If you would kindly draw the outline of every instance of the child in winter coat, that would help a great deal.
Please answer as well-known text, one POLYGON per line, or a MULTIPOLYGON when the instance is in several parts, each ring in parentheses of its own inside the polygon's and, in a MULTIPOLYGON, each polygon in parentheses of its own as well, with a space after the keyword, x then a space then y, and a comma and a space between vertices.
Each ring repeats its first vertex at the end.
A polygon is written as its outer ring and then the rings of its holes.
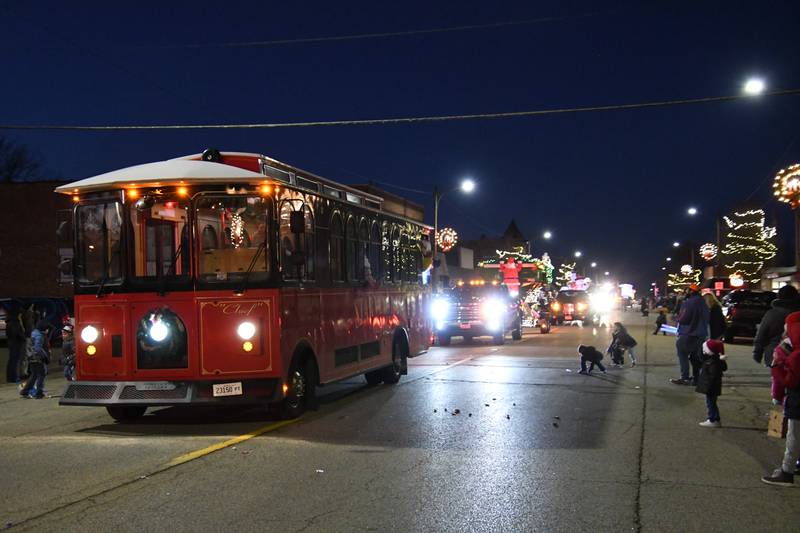
POLYGON ((624 363, 624 354, 627 350, 631 361, 631 367, 635 366, 637 361, 634 349, 637 343, 627 331, 621 322, 614 322, 612 332, 612 341, 607 351, 611 356, 615 366, 621 367, 624 363))
POLYGON ((794 474, 798 473, 797 462, 800 455, 800 350, 793 347, 800 347, 800 312, 795 312, 788 315, 785 320, 785 326, 787 337, 774 351, 771 370, 772 376, 772 393, 774 402, 784 406, 784 417, 787 421, 787 430, 785 450, 783 460, 780 468, 775 470, 772 474, 761 478, 764 483, 781 486, 793 486, 794 474))
POLYGON ((73 327, 70 325, 65 325, 62 329, 62 363, 64 367, 64 375, 67 380, 71 381, 75 381, 75 351, 73 327))
POLYGON ((593 346, 578 345, 578 352, 580 355, 580 365, 581 369, 578 373, 583 374, 590 374, 596 365, 604 375, 607 371, 602 363, 603 354, 593 346), (586 365, 587 361, 589 364, 588 371, 586 365))
POLYGON ((704 341, 702 351, 703 357, 695 391, 706 395, 707 420, 698 424, 703 427, 714 428, 721 427, 720 415, 717 403, 718 396, 721 395, 722 379, 723 374, 727 369, 724 352, 724 345, 721 341, 713 340, 704 341))
POLYGON ((44 383, 47 372, 47 366, 50 361, 50 355, 47 340, 48 331, 50 327, 49 323, 44 320, 40 320, 37 324, 31 335, 31 346, 27 356, 30 375, 20 391, 20 395, 27 398, 33 398, 40 399, 44 398, 44 383))
MULTIPOLYGON (((652 334, 657 335, 661 331, 661 327, 667 323, 667 318, 665 310, 661 309, 656 319, 656 326, 655 330, 652 334)), ((663 335, 667 333, 662 331, 663 335)))

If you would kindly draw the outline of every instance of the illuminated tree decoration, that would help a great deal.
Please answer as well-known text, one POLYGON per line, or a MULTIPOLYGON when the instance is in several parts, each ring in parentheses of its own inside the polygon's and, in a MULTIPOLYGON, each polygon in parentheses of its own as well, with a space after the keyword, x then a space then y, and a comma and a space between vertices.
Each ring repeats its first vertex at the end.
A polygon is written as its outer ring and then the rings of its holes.
POLYGON ((790 204, 792 209, 796 209, 800 203, 800 164, 794 164, 781 170, 776 174, 773 186, 774 194, 779 201, 790 204))
POLYGON ((243 220, 240 214, 234 213, 231 219, 231 241, 234 247, 235 248, 239 248, 243 245, 244 241, 244 225, 243 220))
POLYGON ((558 275, 556 280, 560 286, 566 286, 573 281, 574 271, 576 263, 574 262, 570 264, 561 264, 558 271, 558 275))
POLYGON ((726 235, 726 242, 721 252, 724 264, 730 273, 739 273, 746 282, 758 282, 760 278, 760 273, 767 261, 775 257, 777 253, 777 248, 773 241, 776 235, 776 227, 765 226, 765 212, 760 209, 741 212, 735 212, 730 216, 722 217, 729 229, 726 235))
POLYGON ((441 229, 437 234, 436 240, 440 250, 445 253, 453 249, 456 244, 458 240, 458 235, 456 231, 451 228, 447 227, 441 229))
POLYGON ((681 290, 687 288, 690 284, 699 283, 702 273, 702 271, 698 269, 692 269, 690 266, 688 273, 674 273, 668 275, 667 286, 675 290, 681 290))
POLYGON ((691 274, 693 270, 692 266, 688 264, 683 264, 680 269, 680 273, 685 276, 689 275, 691 274))
POLYGON ((700 246, 699 251, 700 256, 706 261, 711 261, 717 256, 718 252, 718 247, 714 244, 710 243, 706 243, 700 246))

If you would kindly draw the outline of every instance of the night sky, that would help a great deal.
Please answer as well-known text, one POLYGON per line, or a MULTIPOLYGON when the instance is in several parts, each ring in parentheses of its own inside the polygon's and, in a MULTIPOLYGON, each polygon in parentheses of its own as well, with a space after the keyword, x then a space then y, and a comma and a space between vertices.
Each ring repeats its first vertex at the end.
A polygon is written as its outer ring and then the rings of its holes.
MULTIPOLYGON (((738 94, 748 76, 762 76, 771 90, 800 88, 800 4, 796 2, 485 2, 228 2, 0 2, 0 46, 3 50, 0 123, 9 124, 70 124, 93 125, 287 122, 501 112, 612 104, 738 94), (551 20, 489 28, 378 38, 255 46, 186 46, 406 31, 540 19, 551 20)), ((119 133, 0 131, 0 135, 28 145, 43 161, 47 179, 78 179, 117 168, 199 152, 211 146, 224 150, 258 152, 348 184, 374 180, 420 190, 454 187, 463 176, 473 176, 479 188, 471 198, 452 193, 441 202, 441 220, 469 238, 503 231, 513 216, 538 255, 546 249, 555 257, 579 250, 621 279, 641 283, 655 280, 674 240, 703 242, 714 236, 714 214, 745 204, 767 207, 779 221, 786 241, 791 242, 788 208, 771 201, 771 178, 779 168, 800 160, 800 96, 776 96, 726 103, 495 120, 408 125, 217 131, 128 132, 119 133), (554 241, 545 245, 540 238, 543 229, 554 231, 554 241), (691 204, 701 211, 694 219, 684 213, 691 204)), ((407 193, 407 197, 424 203, 432 223, 431 196, 407 193)))

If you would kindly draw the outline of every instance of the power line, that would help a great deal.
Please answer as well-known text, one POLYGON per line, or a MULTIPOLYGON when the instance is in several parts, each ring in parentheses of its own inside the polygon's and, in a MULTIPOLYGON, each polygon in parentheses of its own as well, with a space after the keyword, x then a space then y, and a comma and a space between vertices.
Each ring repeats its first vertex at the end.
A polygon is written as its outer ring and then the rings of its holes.
POLYGON ((263 47, 271 46, 357 40, 398 37, 488 29, 494 29, 513 26, 527 25, 546 22, 553 22, 571 19, 582 18, 597 16, 597 13, 586 13, 588 14, 544 17, 513 21, 505 21, 492 23, 400 31, 392 32, 381 32, 314 37, 269 40, 216 43, 200 43, 153 45, 144 45, 132 48, 136 49, 183 49, 226 48, 263 47))
MULTIPOLYGON (((635 103, 522 111, 510 112, 390 118, 274 123, 154 125, 66 125, 44 124, 33 125, 17 124, 0 124, 0 130, 112 131, 167 130, 253 129, 265 129, 340 126, 368 126, 475 120, 497 119, 607 111, 613 111, 735 101, 755 98, 752 95, 735 95, 669 100, 635 103)), ((800 89, 788 89, 763 93, 760 97, 792 95, 800 94, 800 89)))

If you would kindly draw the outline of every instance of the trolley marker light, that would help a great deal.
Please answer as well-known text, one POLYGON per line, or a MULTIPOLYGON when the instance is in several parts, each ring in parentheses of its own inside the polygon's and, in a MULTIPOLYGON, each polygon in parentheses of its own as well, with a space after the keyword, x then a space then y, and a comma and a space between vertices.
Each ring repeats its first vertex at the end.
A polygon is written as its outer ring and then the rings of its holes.
POLYGON ((169 328, 162 320, 158 319, 153 322, 153 323, 149 330, 149 337, 156 342, 162 342, 168 337, 169 333, 169 328))
POLYGON ((98 339, 99 335, 99 331, 93 326, 90 325, 83 328, 80 335, 82 340, 87 344, 92 344, 98 339))
POLYGON ((95 345, 91 344, 89 345, 88 345, 86 349, 86 353, 90 356, 94 356, 95 355, 97 350, 95 345))
MULTIPOLYGON (((246 321, 238 325, 237 332, 238 336, 242 339, 246 341, 252 339, 255 334, 256 330, 255 326, 252 322, 246 321)), ((252 350, 252 342, 251 345, 252 350)))
POLYGON ((249 341, 245 341, 242 346, 242 347, 245 352, 249 352, 253 350, 253 343, 249 341))

